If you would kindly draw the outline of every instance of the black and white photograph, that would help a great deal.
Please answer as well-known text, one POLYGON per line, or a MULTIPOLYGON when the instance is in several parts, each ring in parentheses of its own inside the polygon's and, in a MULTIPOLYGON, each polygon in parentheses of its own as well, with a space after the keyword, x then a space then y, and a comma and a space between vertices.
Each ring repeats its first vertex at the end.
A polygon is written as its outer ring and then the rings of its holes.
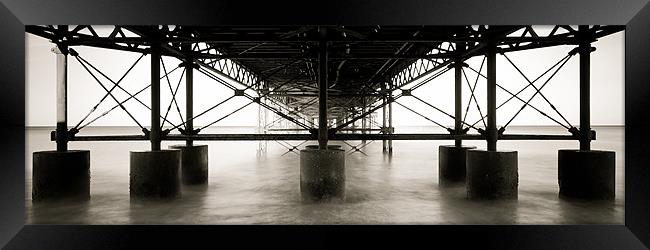
POLYGON ((26 219, 29 224, 506 224, 624 224, 624 27, 615 25, 449 26, 355 26, 327 25, 305 26, 208 26, 26 25, 26 219))
POLYGON ((248 1, 210 0, 182 1, 70 1, 0 0, 0 237, 1 249, 285 249, 294 245, 304 249, 378 248, 418 249, 647 249, 650 244, 650 167, 649 135, 650 73, 650 5, 647 0, 491 1, 459 0, 248 1))

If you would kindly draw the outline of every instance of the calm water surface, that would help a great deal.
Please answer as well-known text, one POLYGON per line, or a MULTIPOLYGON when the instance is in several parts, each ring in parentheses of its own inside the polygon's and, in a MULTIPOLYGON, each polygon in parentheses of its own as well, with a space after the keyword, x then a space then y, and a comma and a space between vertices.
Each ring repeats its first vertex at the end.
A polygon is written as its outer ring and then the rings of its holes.
MULTIPOLYGON (((342 142, 332 142, 346 148, 346 198, 345 202, 301 203, 299 189, 299 154, 287 151, 279 142, 196 142, 209 145, 209 186, 183 186, 181 198, 165 202, 129 202, 129 151, 149 149, 149 142, 70 142, 70 149, 91 149, 91 200, 87 202, 54 202, 31 204, 32 152, 55 149, 55 144, 49 141, 49 129, 35 128, 26 129, 27 150, 26 161, 26 216, 28 224, 624 224, 624 127, 598 127, 597 131, 598 139, 591 144, 593 149, 611 150, 616 152, 616 198, 614 202, 569 202, 558 199, 557 168, 557 149, 578 148, 577 141, 499 141, 499 149, 519 151, 519 199, 515 201, 471 201, 466 199, 465 187, 438 188, 437 146, 454 143, 450 141, 393 141, 394 151, 392 157, 382 154, 382 141, 374 141, 361 150, 368 155, 349 151, 350 147, 342 142), (259 151, 260 146, 266 146, 266 154, 259 151)), ((505 133, 566 134, 565 129, 552 127, 512 127, 505 133)), ((80 134, 137 134, 142 133, 136 128, 87 128, 80 134)), ((217 128, 205 133, 252 133, 254 128, 217 128)), ((397 133, 441 132, 433 127, 396 128, 397 133)), ((486 148, 485 141, 466 141, 465 144, 486 148)), ((180 142, 163 142, 164 147, 180 142)), ((286 142, 296 146, 300 141, 286 142)), ((353 146, 361 141, 348 141, 353 146)))

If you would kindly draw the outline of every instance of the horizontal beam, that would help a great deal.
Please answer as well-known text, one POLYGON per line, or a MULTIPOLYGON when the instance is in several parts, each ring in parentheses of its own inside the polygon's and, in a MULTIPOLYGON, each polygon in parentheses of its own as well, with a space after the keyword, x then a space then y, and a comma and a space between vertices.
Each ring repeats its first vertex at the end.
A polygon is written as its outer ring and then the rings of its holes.
MULTIPOLYGON (((173 134, 164 136, 163 135, 162 140, 171 141, 184 141, 189 139, 197 141, 258 141, 281 140, 289 141, 292 140, 317 140, 317 135, 311 134, 213 134, 183 135, 173 134)), ((327 139, 340 141, 351 140, 454 140, 458 139, 465 140, 486 140, 483 136, 479 134, 454 135, 450 134, 334 134, 327 139)), ((75 136, 69 141, 145 141, 149 139, 143 135, 104 135, 102 136, 75 136)), ((572 135, 539 135, 517 134, 512 134, 508 135, 503 135, 499 136, 499 140, 578 140, 572 135)))
MULTIPOLYGON (((317 59, 317 54, 313 53, 278 52, 258 53, 251 52, 242 54, 215 54, 195 52, 183 52, 183 56, 187 56, 199 59, 232 59, 236 60, 249 59, 283 59, 288 60, 311 59, 317 59)), ((392 53, 370 53, 372 52, 344 54, 346 53, 336 53, 332 52, 331 60, 342 60, 363 59, 367 60, 380 59, 441 59, 457 57, 459 55, 454 52, 449 52, 432 54, 410 55, 396 55, 392 53)))
MULTIPOLYGON (((319 93, 313 92, 272 92, 268 94, 268 96, 289 97, 317 97, 319 93)), ((381 97, 384 95, 378 94, 365 94, 365 95, 353 93, 341 93, 333 91, 329 90, 331 91, 328 91, 328 96, 333 97, 381 97)))
MULTIPOLYGON (((345 128, 343 129, 338 130, 341 131, 381 131, 381 129, 370 129, 352 128, 345 128)), ((266 129, 269 131, 309 131, 305 129, 298 129, 300 128, 292 129, 294 128, 290 128, 286 129, 266 129)))
MULTIPOLYGON (((52 40, 62 37, 67 37, 66 44, 70 46, 89 46, 143 53, 147 53, 151 41, 147 34, 154 32, 160 32, 167 35, 160 39, 166 48, 162 55, 184 58, 188 56, 205 59, 209 58, 254 59, 291 59, 311 57, 294 53, 263 55, 252 53, 239 53, 235 55, 217 55, 208 53, 186 52, 181 52, 177 46, 188 43, 193 44, 203 42, 211 44, 220 43, 249 43, 253 44, 280 43, 314 43, 318 41, 317 37, 286 37, 280 38, 275 35, 263 34, 230 33, 226 34, 203 34, 197 38, 167 31, 163 31, 147 26, 123 26, 122 29, 127 30, 139 35, 139 37, 121 37, 117 36, 109 37, 72 32, 63 32, 52 27, 28 25, 25 28, 26 32, 52 40)), ((463 32, 455 35, 451 33, 444 35, 421 34, 417 36, 406 36, 402 34, 388 34, 372 35, 365 37, 348 36, 347 38, 334 38, 329 42, 345 44, 381 43, 385 44, 400 43, 428 43, 455 42, 484 43, 486 33, 478 37, 481 32, 463 32)), ((507 52, 554 46, 577 44, 580 40, 572 32, 557 34, 549 36, 513 37, 507 37, 506 35, 521 29, 526 26, 513 26, 503 30, 497 29, 497 31, 504 32, 504 37, 497 38, 497 45, 503 48, 507 52), (511 48, 507 46, 514 43, 533 43, 527 45, 511 48)), ((420 56, 378 55, 348 55, 338 56, 333 52, 331 59, 380 59, 447 58, 454 57, 454 52, 449 53, 441 53, 424 57, 420 56)), ((624 30, 624 26, 600 26, 590 31, 594 39, 624 30)), ((468 53, 470 57, 480 54, 480 52, 468 53)))
MULTIPOLYGON (((272 43, 276 42, 287 43, 314 43, 318 42, 318 38, 304 38, 300 37, 286 38, 280 38, 264 35, 240 34, 232 34, 228 35, 206 35, 199 37, 165 37, 161 38, 161 42, 168 43, 199 43, 203 42, 208 43, 272 43)), ((356 38, 351 36, 343 39, 335 38, 327 41, 334 43, 428 43, 453 42, 484 42, 486 38, 471 36, 453 36, 453 34, 442 36, 407 36, 400 34, 394 35, 382 35, 374 37, 364 38, 356 38)), ((78 43, 82 43, 102 41, 108 41, 114 43, 118 43, 148 45, 152 42, 148 40, 146 36, 134 37, 108 37, 94 36, 78 33, 68 32, 64 34, 70 37, 71 42, 78 43)), ((550 43, 563 42, 573 43, 579 40, 574 37, 562 34, 551 36, 529 37, 503 37, 498 39, 499 42, 548 42, 550 43)), ((26 29, 27 32, 44 37, 52 34, 46 32, 60 32, 46 27, 29 25, 26 29)), ((611 30, 605 30, 610 34, 625 29, 621 26, 611 30)), ((125 29, 133 32, 138 29, 131 27, 125 27, 125 29)), ((150 33, 153 30, 145 30, 150 33)))

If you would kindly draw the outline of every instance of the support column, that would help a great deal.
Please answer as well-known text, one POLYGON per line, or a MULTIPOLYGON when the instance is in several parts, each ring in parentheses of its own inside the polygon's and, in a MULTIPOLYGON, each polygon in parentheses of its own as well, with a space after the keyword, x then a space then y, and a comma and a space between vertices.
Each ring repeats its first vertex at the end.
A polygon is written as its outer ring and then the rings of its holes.
MULTIPOLYGON (((57 46, 51 50, 56 54, 57 62, 56 85, 57 93, 57 125, 54 133, 56 141, 57 149, 52 151, 41 151, 33 153, 32 186, 32 201, 37 202, 51 200, 69 199, 72 200, 90 200, 90 151, 86 150, 68 150, 67 107, 67 63, 68 47, 62 43, 57 43, 57 46)), ((67 31, 67 26, 58 26, 58 30, 67 31)))
POLYGON ((179 172, 181 161, 181 150, 161 150, 160 104, 160 70, 161 46, 158 40, 154 38, 151 43, 150 52, 151 60, 151 130, 149 133, 151 145, 151 151, 130 151, 130 195, 131 199, 174 198, 180 196, 180 183, 179 172))
POLYGON ((328 146, 327 107, 327 93, 329 85, 328 76, 328 51, 327 30, 323 27, 319 27, 320 34, 319 51, 319 75, 318 79, 319 91, 319 130, 318 139, 319 145, 310 145, 300 151, 300 190, 303 201, 312 201, 335 198, 336 199, 345 199, 345 151, 336 145, 328 146))
MULTIPOLYGON (((455 123, 454 130, 457 135, 462 134, 463 127, 462 126, 462 74, 463 60, 460 56, 454 60, 455 80, 454 88, 455 90, 455 97, 454 101, 455 113, 455 123)), ((465 43, 460 42, 456 44, 456 50, 459 54, 465 51, 465 43)), ((455 147, 462 147, 462 139, 455 139, 455 147)))
POLYGON ((496 52, 497 48, 495 39, 487 42, 487 79, 488 121, 485 135, 487 142, 487 150, 469 150, 467 153, 466 185, 467 189, 467 197, 471 199, 517 199, 518 195, 518 156, 517 151, 497 151, 497 146, 498 132, 496 122, 496 52))
MULTIPOLYGON (((382 134, 387 134, 386 128, 387 124, 387 112, 385 90, 385 84, 381 84, 382 100, 382 134)), ((386 140, 382 140, 382 152, 385 153, 387 152, 387 142, 386 140)))
POLYGON ((320 149, 327 149, 328 137, 327 114, 327 103, 329 82, 328 79, 328 47, 326 38, 327 34, 327 29, 321 27, 320 32, 321 39, 319 43, 319 53, 318 58, 319 68, 318 72, 319 96, 319 127, 318 140, 320 149))
POLYGON ((151 151, 159 151, 161 148, 161 139, 160 114, 160 60, 161 56, 160 51, 160 45, 155 42, 151 47, 151 82, 152 80, 151 89, 151 128, 150 135, 151 151))
MULTIPOLYGON (((361 120, 361 134, 366 134, 367 124, 368 116, 364 116, 361 120)), ((362 109, 361 113, 363 114, 366 113, 367 109, 366 104, 366 98, 364 97, 362 97, 362 109)), ((366 139, 362 140, 362 143, 366 143, 366 139)))
POLYGON ((487 148, 488 151, 497 151, 497 140, 498 134, 496 122, 496 45, 495 41, 489 41, 487 48, 487 126, 486 130, 487 148))
MULTIPOLYGON (((394 130, 393 125, 393 106, 392 104, 394 99, 392 93, 393 92, 389 93, 388 115, 388 132, 389 134, 393 134, 394 130)), ((392 140, 388 140, 388 153, 391 154, 392 154, 393 150, 393 142, 392 140)))
MULTIPOLYGON (((438 152, 439 170, 438 174, 439 186, 450 186, 456 184, 464 184, 466 177, 466 165, 467 151, 476 148, 475 146, 462 146, 462 140, 456 139, 454 145, 443 145, 439 146, 438 152)), ((462 58, 459 57, 454 60, 453 67, 455 71, 455 101, 455 119, 454 134, 459 135, 463 134, 462 119, 462 68, 464 63, 462 58)), ((462 53, 465 49, 465 43, 460 42, 456 44, 456 51, 462 53)))
MULTIPOLYGON (((579 60, 580 58, 579 71, 580 86, 579 88, 580 110, 580 150, 590 150, 590 135, 591 131, 590 122, 590 61, 591 45, 589 40, 585 39, 579 45, 579 60)), ((586 32, 589 26, 582 25, 578 27, 580 32, 586 32)))
POLYGON ((52 50, 56 55, 57 66, 56 95, 57 108, 56 112, 57 116, 56 132, 56 139, 57 151, 63 152, 68 150, 68 139, 67 116, 67 62, 68 50, 67 46, 63 44, 59 44, 58 46, 53 48, 52 50))
MULTIPOLYGON (((192 139, 187 139, 185 145, 173 145, 168 148, 172 149, 176 149, 180 150, 181 156, 181 161, 180 165, 181 171, 181 177, 182 183, 187 185, 208 184, 208 171, 209 167, 208 154, 208 145, 194 145, 192 139)), ((186 71, 186 131, 190 134, 195 134, 193 124, 193 78, 193 71, 196 66, 193 62, 192 58, 188 57, 185 61, 184 64, 186 71)), ((184 50, 190 51, 192 47, 188 46, 184 50)))
MULTIPOLYGON (((186 73, 186 130, 192 134, 194 134, 193 119, 194 115, 193 114, 193 98, 194 94, 193 89, 193 73, 194 65, 191 58, 187 58, 185 63, 186 73)), ((194 144, 192 139, 188 139, 185 146, 190 147, 194 144)))
POLYGON ((580 25, 578 29, 580 41, 578 50, 580 62, 579 68, 580 90, 580 109, 579 150, 564 149, 558 150, 558 173, 559 197, 566 199, 609 200, 615 200, 615 152, 611 151, 592 150, 590 144, 592 131, 590 125, 590 55, 595 49, 591 47, 591 43, 594 39, 587 25, 580 25))

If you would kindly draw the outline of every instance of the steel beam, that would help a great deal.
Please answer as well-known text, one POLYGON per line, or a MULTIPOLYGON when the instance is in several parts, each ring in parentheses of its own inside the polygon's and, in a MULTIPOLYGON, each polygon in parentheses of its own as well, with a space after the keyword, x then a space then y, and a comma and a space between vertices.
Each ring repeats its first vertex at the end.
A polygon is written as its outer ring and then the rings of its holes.
MULTIPOLYGON (((391 135, 393 134, 393 107, 392 102, 393 104, 394 98, 392 92, 389 93, 388 106, 388 134, 391 135)), ((388 153, 392 155, 393 147, 392 139, 389 139, 388 142, 388 153)))
POLYGON ((64 152, 68 150, 67 111, 67 57, 68 51, 67 46, 60 44, 58 46, 53 48, 52 51, 56 54, 57 66, 56 88, 57 100, 57 121, 55 134, 56 140, 57 151, 64 152))
MULTIPOLYGON (((176 35, 164 38, 161 42, 170 43, 196 43, 200 42, 213 43, 230 43, 234 42, 251 43, 270 43, 274 42, 293 43, 306 43, 319 42, 315 36, 305 37, 295 37, 281 38, 271 34, 253 34, 239 33, 235 34, 230 32, 227 34, 205 34, 199 37, 180 36, 176 35)), ((331 40, 332 42, 343 43, 423 43, 450 42, 482 42, 485 38, 476 36, 470 36, 470 32, 461 36, 435 35, 403 36, 400 34, 386 34, 379 36, 367 37, 363 38, 351 36, 344 38, 335 38, 331 40)), ((150 41, 141 37, 101 37, 72 32, 69 34, 74 34, 74 42, 109 42, 148 45, 150 41)), ((567 35, 571 33, 564 33, 546 37, 542 36, 530 37, 505 37, 501 40, 505 42, 538 42, 553 43, 562 42, 569 43, 576 42, 575 38, 567 35)), ((48 36, 51 28, 42 26, 30 26, 25 27, 27 32, 43 36, 48 36)), ((603 26, 598 29, 605 31, 614 32, 623 30, 625 26, 603 26)), ((122 27, 130 31, 134 31, 135 26, 122 27)), ((512 26, 518 30, 526 26, 512 26)), ((474 35, 478 35, 480 33, 474 33, 474 35)))
MULTIPOLYGON (((318 139, 317 135, 309 134, 205 134, 191 135, 171 134, 163 137, 162 140, 173 141, 185 141, 189 139, 204 141, 265 141, 274 140, 293 141, 316 140, 318 139)), ((336 141, 345 140, 440 140, 485 140, 485 136, 478 134, 466 134, 462 135, 442 134, 334 134, 327 139, 336 141)), ((70 141, 145 141, 148 137, 141 135, 100 135, 98 136, 86 135, 72 137, 70 141)), ((518 134, 499 135, 499 140, 574 140, 577 138, 572 135, 540 135, 518 134)))
POLYGON ((318 136, 319 148, 323 150, 327 148, 328 135, 327 116, 327 91, 329 86, 328 75, 328 58, 327 33, 327 29, 323 27, 320 27, 319 56, 318 57, 319 68, 318 72, 319 74, 318 78, 319 92, 319 117, 318 136))
POLYGON ((151 83, 152 81, 151 90, 151 130, 149 135, 151 144, 151 151, 157 151, 161 150, 161 138, 160 113, 160 66, 161 52, 160 45, 154 41, 151 46, 151 83))
MULTIPOLYGON (((386 128, 387 124, 387 116, 386 97, 385 95, 382 99, 382 129, 381 127, 382 134, 387 134, 386 128)), ((387 151, 387 142, 386 140, 382 140, 382 152, 386 153, 387 151)), ((381 86, 381 90, 383 94, 386 88, 386 85, 382 83, 381 86)))
POLYGON ((487 44, 487 105, 488 108, 487 113, 487 126, 486 130, 487 150, 490 151, 497 151, 497 144, 498 134, 496 122, 496 49, 497 49, 495 41, 489 41, 487 44))
MULTIPOLYGON (((193 75, 194 65, 191 58, 188 58, 185 63, 186 71, 186 118, 186 131, 193 134, 194 129, 193 122, 193 99, 194 95, 193 88, 193 75)), ((186 145, 188 148, 192 146, 193 142, 190 138, 186 141, 186 145)))
MULTIPOLYGON (((456 58, 454 63, 455 75, 455 126, 454 128, 455 134, 461 134, 462 132, 462 72, 463 62, 462 58, 456 58)), ((458 42, 460 43, 456 43, 456 51, 462 52, 465 51, 465 43, 458 42)), ((462 147, 462 140, 455 140, 455 147, 462 147)))
MULTIPOLYGON (((368 115, 364 116, 361 119, 361 130, 360 130, 362 134, 366 134, 365 128, 366 130, 367 126, 367 119, 371 114, 372 113, 368 113, 368 115)), ((367 109, 367 107, 366 98, 362 96, 361 98, 361 102, 362 106, 361 107, 362 113, 366 113, 367 109)), ((365 140, 361 142, 365 144, 365 140)))
MULTIPOLYGON (((266 129, 269 131, 309 131, 308 129, 296 128, 281 128, 273 129, 275 128, 266 129)), ((351 128, 345 128, 338 130, 339 131, 361 131, 361 129, 351 128)), ((376 129, 368 128, 370 129, 365 129, 365 131, 382 131, 382 129, 376 129)), ((337 122, 338 124, 338 121, 337 122)))
MULTIPOLYGON (((271 92, 266 96, 273 97, 317 97, 319 93, 315 92, 295 91, 282 91, 278 92, 271 92)), ((329 91, 328 96, 331 97, 359 97, 363 96, 360 94, 352 93, 345 93, 329 91)), ((379 94, 365 94, 367 95, 363 95, 364 96, 377 97, 381 97, 381 95, 379 94)))
MULTIPOLYGON (((147 34, 151 32, 150 28, 138 26, 125 26, 119 28, 128 30, 141 36, 139 37, 119 37, 114 35, 104 36, 83 34, 76 30, 62 32, 53 27, 27 25, 25 31, 51 40, 58 35, 69 35, 68 46, 89 46, 145 53, 144 47, 152 43, 147 34)), ((238 33, 239 34, 201 34, 198 38, 179 34, 172 31, 155 31, 169 35, 158 41, 167 44, 171 43, 175 46, 182 46, 186 44, 205 43, 213 44, 218 43, 284 43, 307 44, 318 42, 317 36, 279 38, 275 35, 238 33)), ((358 37, 350 36, 344 39, 332 38, 331 43, 377 43, 381 44, 402 43, 429 43, 456 42, 483 43, 487 34, 481 32, 471 31, 454 36, 446 35, 429 35, 407 36, 399 34, 384 34, 379 36, 365 37, 358 37)), ((506 34, 510 34, 528 26, 511 26, 512 28, 505 30, 504 37, 500 38, 498 45, 508 51, 514 51, 553 46, 579 44, 579 39, 574 36, 577 32, 571 29, 564 33, 545 36, 517 37, 507 37, 506 34), (530 43, 527 45, 520 45, 523 43, 530 43)), ((224 55, 191 52, 197 58, 229 58, 236 59, 259 58, 297 58, 312 55, 296 53, 286 54, 262 53, 236 53, 224 55)), ((410 56, 405 56, 386 54, 369 54, 355 54, 331 55, 330 58, 350 59, 354 57, 361 59, 404 59, 410 56)), ((624 30, 624 26, 600 26, 590 31, 597 38, 624 30)), ((188 55, 176 48, 165 44, 163 55, 183 58, 188 55)), ((455 53, 446 52, 431 56, 449 58, 456 57, 455 53)), ((472 49, 464 57, 470 57, 482 52, 472 49)))
POLYGON ((580 110, 580 150, 590 150, 590 139, 589 135, 591 130, 590 125, 590 66, 591 40, 589 39, 588 30, 589 29, 587 25, 580 25, 579 28, 580 35, 582 39, 579 46, 579 72, 580 86, 579 90, 580 110))

